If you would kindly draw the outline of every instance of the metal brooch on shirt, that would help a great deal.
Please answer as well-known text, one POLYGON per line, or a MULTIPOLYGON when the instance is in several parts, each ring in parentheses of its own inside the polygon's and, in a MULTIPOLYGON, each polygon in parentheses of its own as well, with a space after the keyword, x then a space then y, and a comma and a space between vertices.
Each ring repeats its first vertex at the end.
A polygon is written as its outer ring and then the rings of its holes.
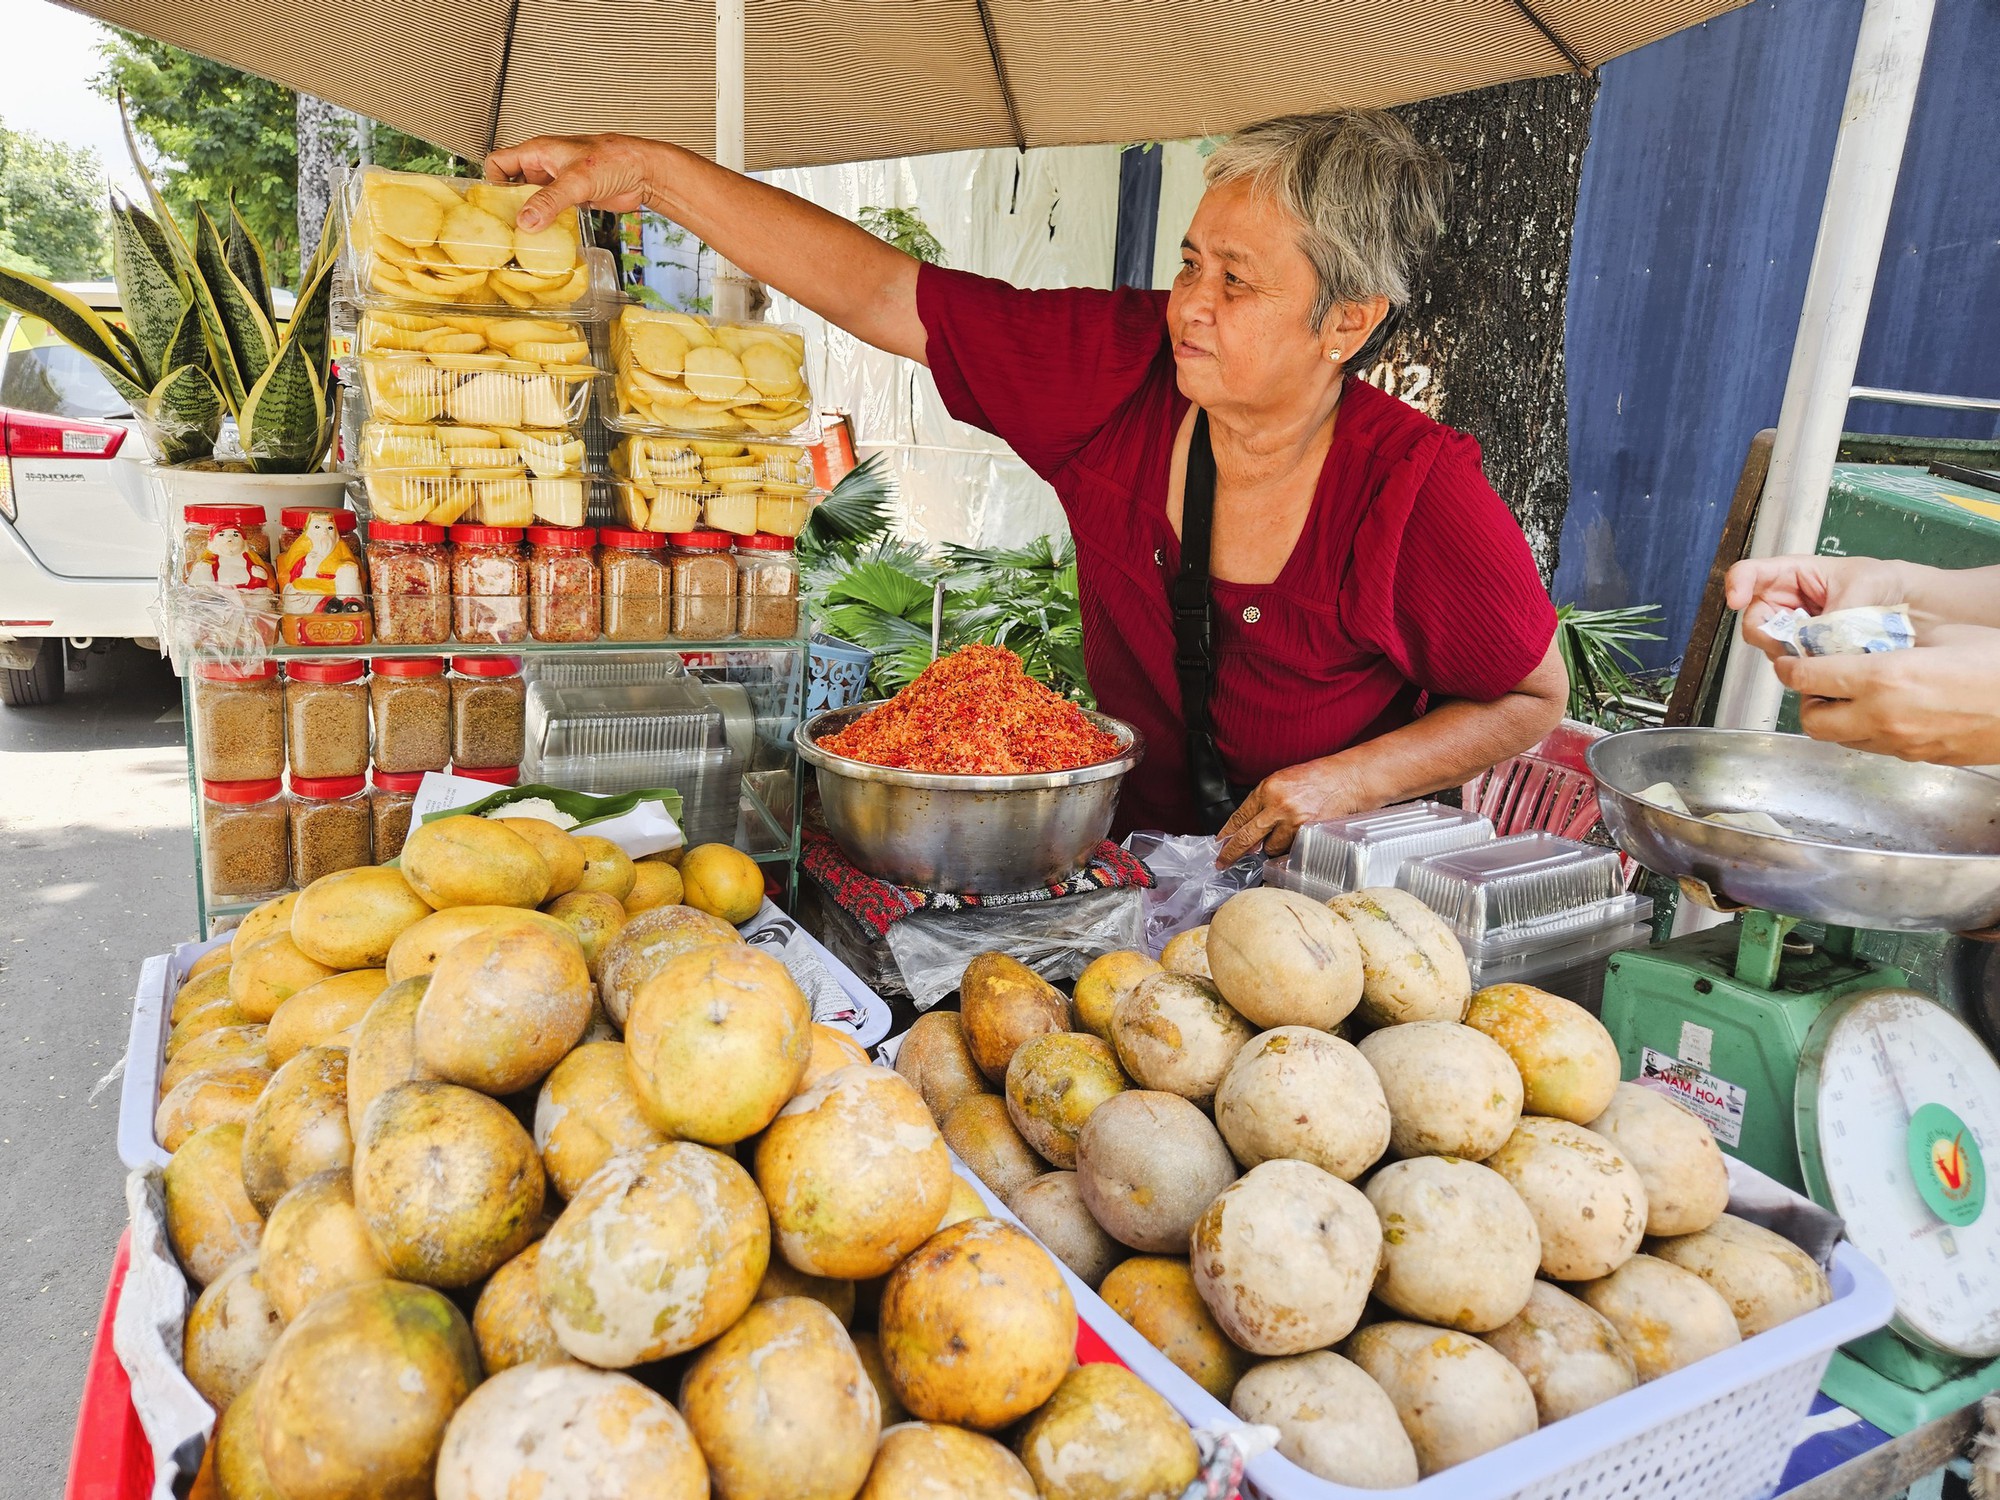
POLYGON ((1242 612, 1242 619, 1247 624, 1255 624, 1261 617, 1261 610, 1255 605, 1245 606, 1242 612))

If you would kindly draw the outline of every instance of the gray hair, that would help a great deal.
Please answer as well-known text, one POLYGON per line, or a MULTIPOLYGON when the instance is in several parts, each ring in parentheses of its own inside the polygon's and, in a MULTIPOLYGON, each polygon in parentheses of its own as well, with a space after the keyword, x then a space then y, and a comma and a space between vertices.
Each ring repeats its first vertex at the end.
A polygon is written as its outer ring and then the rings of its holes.
POLYGON ((1245 127, 1225 141, 1207 160, 1204 174, 1209 185, 1245 180, 1274 199, 1299 226, 1299 245, 1314 266, 1319 285, 1309 322, 1316 332, 1333 306, 1383 295, 1395 309, 1409 302, 1411 273, 1443 231, 1451 168, 1441 153, 1420 143, 1397 117, 1381 110, 1345 110, 1283 116, 1245 127))

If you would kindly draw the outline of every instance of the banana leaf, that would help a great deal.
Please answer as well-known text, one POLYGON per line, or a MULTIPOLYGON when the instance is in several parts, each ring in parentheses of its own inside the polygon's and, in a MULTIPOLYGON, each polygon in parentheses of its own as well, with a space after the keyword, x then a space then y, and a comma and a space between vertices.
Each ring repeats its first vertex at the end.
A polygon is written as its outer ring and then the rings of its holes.
MULTIPOLYGON (((250 290, 230 267, 220 233, 205 209, 196 209, 195 259, 198 275, 213 297, 228 346, 227 350, 247 395, 271 368, 279 350, 276 334, 250 290)), ((244 413, 240 404, 237 410, 238 423, 242 425, 244 413)))
POLYGON ((145 399, 143 376, 108 322, 77 298, 46 280, 0 266, 0 302, 47 323, 56 334, 98 364, 126 398, 138 403, 145 399))
POLYGON ((223 414, 223 401, 208 373, 205 357, 200 364, 186 364, 173 369, 146 400, 141 408, 160 462, 179 464, 212 457, 223 414))
POLYGON ((275 329, 277 320, 271 292, 270 280, 262 248, 237 210, 234 191, 229 196, 230 230, 224 247, 225 261, 247 289, 269 324, 275 329))
POLYGON ((326 396, 301 342, 290 340, 251 390, 238 413, 239 438, 253 471, 261 473, 303 473, 317 469, 331 437, 326 396))
POLYGON ((173 345, 189 303, 178 269, 155 224, 150 236, 139 222, 148 217, 133 205, 114 199, 110 212, 113 270, 143 379, 155 383, 184 359, 174 358, 173 345))

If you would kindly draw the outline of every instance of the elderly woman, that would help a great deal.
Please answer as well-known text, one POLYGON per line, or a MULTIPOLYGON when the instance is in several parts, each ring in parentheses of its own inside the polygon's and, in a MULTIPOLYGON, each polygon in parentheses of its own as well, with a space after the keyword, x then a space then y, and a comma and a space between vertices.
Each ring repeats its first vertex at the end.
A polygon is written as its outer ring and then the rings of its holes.
POLYGON ((1410 268, 1442 230, 1448 167, 1387 113, 1347 112, 1277 119, 1245 129, 1214 153, 1172 291, 1029 290, 919 263, 839 217, 673 146, 618 136, 536 139, 490 157, 489 176, 548 184, 520 216, 533 229, 570 204, 660 211, 743 269, 869 343, 928 365, 952 415, 1001 437, 1058 491, 1077 541, 1088 674, 1102 706, 1146 735, 1147 758, 1126 780, 1119 825, 1223 833, 1225 862, 1259 845, 1282 853, 1300 825, 1449 787, 1536 742, 1561 718, 1566 692, 1550 604, 1519 528, 1483 476, 1477 444, 1354 377, 1385 338, 1384 319, 1408 299, 1410 268))

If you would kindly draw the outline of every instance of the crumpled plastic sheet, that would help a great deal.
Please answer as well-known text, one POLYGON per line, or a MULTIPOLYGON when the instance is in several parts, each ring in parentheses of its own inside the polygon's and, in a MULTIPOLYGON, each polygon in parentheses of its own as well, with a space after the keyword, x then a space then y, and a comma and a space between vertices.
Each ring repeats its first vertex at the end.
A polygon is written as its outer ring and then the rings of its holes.
POLYGON ((979 952, 1001 950, 1052 982, 1076 978, 1093 959, 1108 951, 1141 946, 1145 891, 1130 888, 1098 891, 1064 899, 1018 905, 915 914, 895 923, 884 940, 898 977, 919 1009, 929 1009, 957 989, 968 961, 979 952))
POLYGON ((1218 870, 1213 864, 1222 844, 1215 837, 1167 834, 1140 829, 1127 837, 1123 846, 1145 862, 1155 877, 1155 887, 1144 892, 1144 932, 1142 948, 1156 957, 1172 936, 1203 924, 1229 897, 1261 883, 1264 863, 1262 853, 1254 851, 1233 865, 1218 870))
POLYGON ((278 595, 232 590, 219 590, 163 580, 151 612, 158 627, 162 651, 171 658, 176 675, 187 676, 198 661, 224 661, 248 667, 264 661, 279 635, 280 617, 278 595))
POLYGON ((1844 1219, 1733 1157, 1725 1157, 1730 1189, 1727 1212, 1779 1234, 1812 1256, 1823 1269, 1830 1269, 1835 1248, 1845 1234, 1844 1219))
POLYGON ((152 1500, 174 1500, 176 1478, 196 1472, 217 1415, 183 1374, 181 1354, 189 1302, 189 1287, 166 1238, 162 1175, 155 1169, 129 1172, 126 1187, 131 1236, 129 1265, 113 1325, 113 1347, 131 1383, 131 1398, 155 1459, 152 1500))

